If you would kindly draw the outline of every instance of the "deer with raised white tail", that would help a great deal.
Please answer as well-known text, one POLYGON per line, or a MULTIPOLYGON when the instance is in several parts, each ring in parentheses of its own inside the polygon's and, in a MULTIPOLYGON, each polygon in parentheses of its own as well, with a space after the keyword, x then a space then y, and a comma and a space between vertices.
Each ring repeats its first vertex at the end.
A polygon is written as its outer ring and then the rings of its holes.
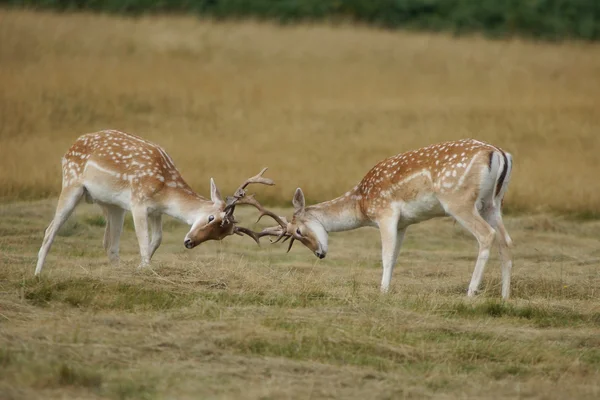
POLYGON ((81 199, 98 204, 102 209, 106 222, 103 244, 110 261, 117 261, 119 256, 119 244, 126 211, 132 211, 135 230, 139 245, 141 260, 140 267, 147 266, 162 240, 162 214, 167 214, 192 226, 184 241, 185 248, 190 249, 207 240, 220 240, 232 234, 249 235, 258 243, 258 235, 250 230, 236 225, 233 213, 236 204, 243 204, 247 201, 257 203, 252 197, 246 196, 245 187, 253 183, 273 185, 273 181, 262 176, 266 169, 243 183, 233 197, 223 199, 212 177, 210 183, 211 189, 210 200, 196 194, 183 179, 171 158, 161 147, 137 136, 113 130, 108 130, 84 135, 78 138, 62 159, 62 188, 54 217, 47 229, 39 252, 35 275, 40 275, 47 255, 58 231, 68 218, 81 199))
POLYGON ((259 236, 273 235, 278 237, 276 241, 291 239, 288 252, 295 240, 300 241, 320 258, 324 258, 328 250, 328 232, 352 230, 364 226, 374 226, 379 228, 381 236, 383 273, 380 289, 385 293, 389 290, 392 274, 407 227, 435 217, 450 215, 474 235, 479 244, 479 252, 467 295, 472 296, 477 293, 492 244, 497 232, 502 268, 502 297, 508 300, 510 293, 510 279, 512 264, 510 250, 511 240, 503 224, 501 209, 511 176, 512 158, 510 154, 492 145, 471 139, 465 139, 436 144, 390 157, 380 162, 370 170, 358 185, 343 195, 333 200, 306 207, 303 191, 298 187, 293 198, 294 214, 290 223, 264 229, 259 236))

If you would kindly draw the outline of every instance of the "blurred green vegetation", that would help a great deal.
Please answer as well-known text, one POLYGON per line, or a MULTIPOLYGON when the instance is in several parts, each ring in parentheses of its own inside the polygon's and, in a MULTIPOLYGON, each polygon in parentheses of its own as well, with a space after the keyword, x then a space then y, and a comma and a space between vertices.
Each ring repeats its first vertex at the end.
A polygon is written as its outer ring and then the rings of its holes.
POLYGON ((410 29, 451 32, 455 34, 482 33, 487 36, 499 38, 518 36, 548 40, 576 39, 591 40, 600 40, 600 0, 595 0, 0 0, 0 5, 67 11, 83 10, 133 15, 152 13, 190 13, 220 19, 251 18, 274 20, 284 23, 304 21, 354 21, 391 29, 410 29))

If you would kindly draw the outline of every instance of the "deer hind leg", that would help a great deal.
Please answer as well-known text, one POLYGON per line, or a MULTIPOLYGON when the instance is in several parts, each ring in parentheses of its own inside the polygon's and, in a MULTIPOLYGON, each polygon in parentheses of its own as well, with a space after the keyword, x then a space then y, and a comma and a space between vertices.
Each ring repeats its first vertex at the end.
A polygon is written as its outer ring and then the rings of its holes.
POLYGON ((394 220, 387 223, 383 222, 379 224, 380 234, 381 234, 382 256, 383 271, 381 285, 380 289, 382 293, 388 293, 391 282, 393 270, 396 263, 397 259, 405 233, 405 229, 398 229, 398 222, 396 218, 394 220))
POLYGON ((110 205, 106 205, 102 207, 106 220, 106 225, 104 239, 104 247, 110 262, 115 263, 119 262, 119 253, 120 239, 122 232, 124 222, 125 210, 119 207, 110 205))
POLYGON ((452 216, 462 225, 474 235, 479 244, 479 249, 478 256, 467 294, 470 297, 474 296, 478 291, 489 255, 495 234, 494 228, 487 222, 482 217, 474 206, 460 207, 451 207, 448 208, 448 213, 452 216))
POLYGON ((142 206, 132 206, 132 212, 135 230, 138 241, 140 251, 141 261, 139 267, 143 268, 150 265, 150 255, 148 223, 149 218, 147 209, 142 206))
POLYGON ((510 248, 512 245, 512 241, 505 228, 500 210, 497 209, 493 209, 483 214, 484 219, 496 230, 499 247, 499 253, 501 261, 502 277, 502 297, 504 300, 508 300, 510 293, 510 286, 512 266, 512 257, 510 248))
POLYGON ((160 214, 150 216, 150 224, 152 235, 150 246, 150 259, 156 251, 160 245, 162 241, 162 215, 160 214))
POLYGON ((104 250, 108 252, 108 250, 110 247, 110 213, 107 207, 102 206, 102 210, 105 221, 105 230, 103 240, 103 244, 104 250))
POLYGON ((60 195, 54 217, 45 232, 45 235, 40 249, 38 255, 38 259, 35 271, 35 275, 39 275, 44 265, 46 258, 58 231, 69 217, 84 194, 84 190, 83 186, 73 187, 64 187, 60 195))

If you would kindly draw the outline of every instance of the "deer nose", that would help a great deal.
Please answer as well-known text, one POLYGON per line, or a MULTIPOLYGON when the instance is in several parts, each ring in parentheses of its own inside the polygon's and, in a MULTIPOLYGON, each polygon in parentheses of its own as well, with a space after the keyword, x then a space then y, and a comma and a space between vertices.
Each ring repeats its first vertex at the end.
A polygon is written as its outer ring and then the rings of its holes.
POLYGON ((192 240, 188 238, 189 239, 185 239, 184 244, 184 246, 188 249, 192 249, 194 246, 192 240))

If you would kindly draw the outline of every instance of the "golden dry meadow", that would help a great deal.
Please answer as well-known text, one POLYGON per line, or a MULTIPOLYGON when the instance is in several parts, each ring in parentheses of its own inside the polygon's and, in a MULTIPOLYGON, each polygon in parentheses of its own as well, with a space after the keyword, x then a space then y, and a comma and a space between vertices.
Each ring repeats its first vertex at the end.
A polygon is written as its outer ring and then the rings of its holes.
POLYGON ((350 26, 305 25, 284 27, 250 22, 218 23, 182 17, 148 17, 133 19, 81 14, 55 14, 0 10, 0 198, 25 199, 57 195, 60 188, 60 159, 74 140, 83 133, 109 128, 129 131, 161 144, 174 159, 191 185, 206 194, 211 175, 223 189, 232 190, 247 173, 268 165, 278 187, 265 193, 271 202, 288 205, 295 188, 301 186, 310 200, 325 200, 349 190, 379 159, 439 141, 472 137, 495 144, 514 154, 515 170, 506 204, 510 209, 595 214, 600 213, 600 156, 600 45, 576 43, 551 44, 520 41, 490 41, 480 38, 453 38, 442 35, 389 32, 350 26))
MULTIPOLYGON (((593 218, 600 212, 600 45, 571 42, 556 44, 381 31, 353 25, 313 25, 279 26, 253 22, 218 22, 171 16, 128 19, 113 16, 0 10, 0 363, 0 399, 72 398, 149 399, 469 398, 596 399, 600 394, 600 221, 593 218), (381 158, 438 141, 472 137, 498 145, 514 155, 515 167, 505 206, 515 212, 504 220, 515 243, 512 299, 502 303, 498 257, 491 258, 484 277, 482 294, 470 300, 465 297, 478 249, 474 238, 447 217, 409 228, 388 296, 378 293, 381 275, 379 234, 372 228, 331 235, 329 257, 320 261, 299 244, 287 255, 284 247, 237 237, 187 250, 182 246, 186 227, 168 218, 165 233, 151 269, 137 270, 139 255, 130 217, 126 221, 119 266, 109 264, 102 248, 103 222, 99 209, 84 203, 59 232, 40 279, 33 278, 37 253, 60 191, 60 158, 80 134, 108 128, 127 131, 157 142, 169 152, 190 184, 202 195, 209 194, 209 178, 213 176, 223 193, 230 193, 242 180, 266 166, 278 186, 256 190, 261 201, 288 207, 295 187, 302 186, 310 202, 329 199, 348 190, 381 158)), ((238 217, 250 228, 256 211, 241 209, 238 217)))

